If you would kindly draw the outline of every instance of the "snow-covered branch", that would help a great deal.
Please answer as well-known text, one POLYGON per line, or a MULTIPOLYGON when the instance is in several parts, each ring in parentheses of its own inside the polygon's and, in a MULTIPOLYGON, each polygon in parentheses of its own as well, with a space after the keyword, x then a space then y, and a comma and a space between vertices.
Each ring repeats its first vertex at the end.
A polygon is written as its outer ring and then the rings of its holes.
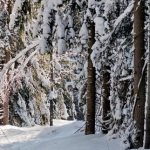
POLYGON ((34 48, 40 44, 38 42, 34 42, 34 43, 30 45, 19 53, 20 54, 16 55, 16 57, 12 59, 6 64, 4 66, 1 72, 0 73, 0 88, 1 90, 4 84, 3 82, 4 82, 3 78, 4 80, 4 75, 6 74, 8 70, 14 62, 24 55, 30 50, 34 48))

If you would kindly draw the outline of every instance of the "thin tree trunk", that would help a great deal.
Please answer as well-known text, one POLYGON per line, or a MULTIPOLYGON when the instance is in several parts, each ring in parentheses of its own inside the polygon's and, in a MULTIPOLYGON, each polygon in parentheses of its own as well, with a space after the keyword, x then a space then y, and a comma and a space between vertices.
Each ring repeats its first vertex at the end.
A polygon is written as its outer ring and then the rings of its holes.
POLYGON ((89 28, 89 41, 88 56, 89 54, 88 59, 88 65, 87 69, 88 71, 87 88, 87 94, 86 103, 87 107, 86 122, 86 127, 85 132, 86 136, 88 134, 94 134, 95 132, 95 97, 96 99, 95 94, 96 93, 95 86, 95 68, 93 66, 92 60, 90 59, 90 55, 92 51, 92 47, 95 42, 95 26, 94 21, 93 23, 90 19, 89 28))
MULTIPOLYGON (((2 111, 3 115, 3 117, 4 118, 0 119, 0 125, 7 125, 9 122, 9 93, 8 89, 4 89, 7 91, 4 91, 5 95, 4 99, 6 99, 1 101, 4 101, 3 106, 2 104, 0 109, 4 108, 3 109, 3 113, 2 111)), ((10 59, 10 51, 6 51, 6 56, 5 63, 7 63, 10 59)), ((7 72, 7 74, 8 78, 7 76, 8 79, 6 80, 9 80, 9 75, 7 72)))
POLYGON ((142 71, 144 64, 144 56, 145 48, 144 50, 145 45, 144 40, 144 30, 143 32, 144 26, 144 20, 145 16, 144 12, 145 0, 141 0, 140 2, 140 6, 138 3, 140 1, 136 0, 135 0, 134 7, 134 34, 135 32, 134 45, 135 49, 134 56, 134 96, 136 97, 136 101, 134 110, 133 115, 136 125, 137 136, 135 141, 133 144, 134 148, 138 148, 143 146, 144 127, 144 117, 145 99, 145 72, 144 75, 142 71), (141 78, 141 83, 140 81, 141 78))
POLYGON ((10 59, 11 55, 10 51, 6 51, 6 64, 10 59))
MULTIPOLYGON (((53 61, 53 57, 52 57, 53 52, 50 53, 50 61, 51 63, 50 63, 50 84, 51 84, 50 94, 51 94, 51 92, 53 92, 53 62, 52 61, 53 61)), ((50 126, 53 126, 53 99, 52 98, 50 99, 50 126)), ((51 97, 51 96, 50 96, 51 97)))
MULTIPOLYGON (((0 119, 0 125, 7 125, 9 122, 9 88, 8 90, 6 86, 4 93, 5 93, 4 99, 6 99, 1 101, 5 101, 3 102, 5 103, 1 104, 1 109, 0 107, 1 111, 1 115, 3 112, 3 117, 4 118, 0 119)), ((5 22, 7 26, 8 24, 10 19, 9 15, 11 14, 11 0, 8 0, 6 1, 7 5, 7 13, 8 11, 7 16, 8 14, 7 18, 7 22, 5 22)), ((5 54, 6 58, 5 59, 5 63, 7 63, 10 59, 11 55, 10 51, 6 51, 5 54)), ((7 72, 7 79, 9 82, 9 75, 7 72)), ((3 69, 3 65, 2 63, 2 67, 3 69)))
MULTIPOLYGON (((109 119, 108 117, 108 113, 110 110, 110 103, 109 99, 110 93, 110 82, 109 84, 110 78, 110 73, 107 71, 111 69, 110 68, 109 66, 105 66, 104 68, 103 81, 103 90, 104 90, 103 94, 102 109, 102 120, 105 121, 109 119)), ((108 131, 107 126, 106 124, 102 124, 102 131, 103 133, 107 133, 108 131)))
MULTIPOLYGON (((4 118, 0 119, 0 125, 7 125, 9 122, 9 105, 8 100, 6 100, 3 105, 3 117, 4 118)), ((8 99, 7 95, 5 98, 8 99)))
POLYGON ((50 100, 50 126, 53 126, 53 100, 50 100))
MULTIPOLYGON (((149 50, 148 59, 147 74, 147 78, 148 82, 147 85, 148 83, 147 87, 148 91, 147 89, 147 101, 146 112, 146 116, 145 114, 146 118, 145 131, 145 136, 144 140, 145 139, 144 143, 144 147, 145 149, 149 149, 150 147, 150 22, 149 23, 148 36, 148 52, 149 50)), ((149 14, 149 21, 150 21, 150 0, 149 1, 149 8, 148 6, 149 14)))

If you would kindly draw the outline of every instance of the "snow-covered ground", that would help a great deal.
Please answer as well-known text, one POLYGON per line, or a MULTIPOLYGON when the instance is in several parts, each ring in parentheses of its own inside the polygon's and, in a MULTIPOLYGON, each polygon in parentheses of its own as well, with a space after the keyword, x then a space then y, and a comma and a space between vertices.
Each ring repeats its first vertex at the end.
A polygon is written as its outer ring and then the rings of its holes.
POLYGON ((9 125, 0 127, 0 150, 121 150, 120 141, 120 139, 112 140, 107 140, 107 137, 100 133, 93 135, 86 135, 85 136, 83 132, 77 132, 84 124, 84 122, 74 121, 54 120, 54 127, 44 126, 25 127, 21 128, 12 126, 9 125))

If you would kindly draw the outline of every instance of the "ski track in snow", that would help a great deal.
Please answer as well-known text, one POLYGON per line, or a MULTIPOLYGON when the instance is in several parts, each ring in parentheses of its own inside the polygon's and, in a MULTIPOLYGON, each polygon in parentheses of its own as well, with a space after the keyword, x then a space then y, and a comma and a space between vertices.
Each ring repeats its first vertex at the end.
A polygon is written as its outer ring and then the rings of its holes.
POLYGON ((121 150, 120 143, 120 139, 114 140, 108 140, 106 143, 106 136, 100 133, 93 135, 84 135, 84 133, 83 132, 79 132, 75 133, 79 128, 83 126, 84 122, 78 121, 72 121, 56 120, 54 121, 54 125, 53 127, 45 126, 37 126, 39 125, 32 127, 23 127, 21 128, 8 125, 6 126, 1 126, 1 128, 4 132, 5 134, 8 138, 8 140, 6 138, 3 134, 1 130, 0 131, 0 150, 121 150), (8 142, 9 139, 10 143, 8 142))

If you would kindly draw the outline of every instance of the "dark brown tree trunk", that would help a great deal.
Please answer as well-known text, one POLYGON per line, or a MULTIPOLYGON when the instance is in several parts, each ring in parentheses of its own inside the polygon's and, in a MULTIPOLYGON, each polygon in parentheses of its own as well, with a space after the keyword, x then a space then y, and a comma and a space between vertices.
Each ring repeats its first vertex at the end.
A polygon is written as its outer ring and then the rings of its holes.
POLYGON ((96 91, 95 84, 95 67, 94 69, 92 61, 90 57, 92 51, 92 47, 95 42, 95 26, 94 21, 93 23, 90 19, 89 28, 89 36, 88 53, 88 66, 87 68, 88 72, 87 87, 87 94, 86 103, 87 107, 86 122, 86 127, 85 132, 86 136, 88 134, 94 134, 95 132, 95 99, 96 99, 95 95, 96 91))
MULTIPOLYGON (((50 66, 50 85, 51 83, 50 87, 51 85, 50 94, 51 94, 52 91, 53 93, 53 61, 52 63, 53 59, 52 54, 53 53, 51 50, 50 57, 50 63, 51 61, 50 66)), ((53 126, 53 98, 50 98, 50 126, 53 126)), ((52 96, 50 96, 50 97, 51 97, 52 96)))
MULTIPOLYGON (((148 36, 148 52, 149 50, 148 59, 147 74, 147 89, 148 87, 147 92, 147 101, 146 112, 145 119, 146 117, 145 132, 145 136, 144 140, 145 139, 144 143, 144 147, 145 149, 149 149, 150 147, 150 22, 149 23, 148 36)), ((150 3, 148 9, 149 11, 150 12, 150 3)), ((149 21, 150 21, 150 14, 149 15, 149 21)))
POLYGON ((107 133, 108 131, 108 126, 105 122, 104 124, 105 121, 109 119, 108 116, 109 110, 110 112, 110 103, 109 99, 110 93, 110 81, 109 83, 110 79, 110 73, 107 71, 111 69, 110 68, 109 66, 105 66, 104 68, 103 81, 103 91, 104 89, 103 93, 102 98, 103 96, 102 105, 102 120, 104 121, 102 124, 102 131, 103 133, 107 133))
POLYGON ((144 64, 144 54, 145 50, 144 35, 144 20, 145 16, 144 12, 145 0, 141 0, 140 5, 138 5, 139 0, 135 0, 134 7, 134 31, 135 35, 134 40, 134 45, 135 49, 134 56, 134 89, 135 103, 136 101, 135 106, 133 114, 133 117, 136 123, 137 135, 136 140, 133 144, 134 148, 138 148, 143 146, 144 127, 144 117, 145 99, 145 73, 143 72, 142 71, 144 64))
POLYGON ((53 126, 53 100, 50 100, 50 126, 53 126))

